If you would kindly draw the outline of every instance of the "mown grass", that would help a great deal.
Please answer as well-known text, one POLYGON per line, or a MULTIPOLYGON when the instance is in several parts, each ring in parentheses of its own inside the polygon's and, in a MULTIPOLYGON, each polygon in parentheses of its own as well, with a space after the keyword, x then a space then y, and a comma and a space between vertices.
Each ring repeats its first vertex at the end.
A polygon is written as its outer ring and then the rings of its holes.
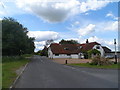
POLYGON ((118 64, 106 65, 100 65, 102 66, 98 65, 91 65, 88 63, 81 63, 77 64, 69 64, 67 65, 76 66, 84 67, 95 68, 99 68, 112 69, 118 69, 120 67, 118 67, 120 64, 120 63, 118 64))
POLYGON ((28 62, 29 62, 29 60, 22 56, 21 57, 19 56, 16 56, 12 57, 3 57, 2 60, 2 88, 9 88, 12 84, 16 78, 17 77, 16 70, 23 66, 28 62))

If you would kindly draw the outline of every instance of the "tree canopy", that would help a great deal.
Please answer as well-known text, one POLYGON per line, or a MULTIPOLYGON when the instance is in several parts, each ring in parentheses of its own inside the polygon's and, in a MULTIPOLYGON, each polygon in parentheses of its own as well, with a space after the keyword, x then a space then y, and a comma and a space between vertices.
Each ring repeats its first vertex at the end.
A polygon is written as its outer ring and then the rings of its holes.
POLYGON ((31 38, 27 36, 27 34, 28 32, 26 27, 25 27, 17 21, 15 19, 11 18, 4 18, 2 21, 2 54, 5 55, 9 55, 7 56, 11 55, 15 55, 26 54, 30 54, 34 52, 34 47, 35 49, 34 42, 34 38, 31 38))
POLYGON ((63 44, 78 44, 78 41, 74 40, 65 40, 63 39, 58 43, 63 44))

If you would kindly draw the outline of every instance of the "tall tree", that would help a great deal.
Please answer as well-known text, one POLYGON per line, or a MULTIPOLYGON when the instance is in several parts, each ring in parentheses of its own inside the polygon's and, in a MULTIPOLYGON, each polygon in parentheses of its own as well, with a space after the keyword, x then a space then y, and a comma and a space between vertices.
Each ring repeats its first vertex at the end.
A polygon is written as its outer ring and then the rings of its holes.
POLYGON ((47 46, 54 42, 54 40, 52 39, 48 40, 47 40, 45 44, 46 47, 49 47, 47 46))
POLYGON ((2 54, 5 55, 17 55, 24 54, 33 53, 34 51, 35 46, 34 45, 34 38, 29 38, 27 35, 28 32, 26 27, 22 27, 24 26, 15 20, 16 19, 10 18, 4 18, 2 21, 2 54))
POLYGON ((78 44, 78 41, 74 40, 65 40, 63 39, 58 43, 63 44, 78 44))

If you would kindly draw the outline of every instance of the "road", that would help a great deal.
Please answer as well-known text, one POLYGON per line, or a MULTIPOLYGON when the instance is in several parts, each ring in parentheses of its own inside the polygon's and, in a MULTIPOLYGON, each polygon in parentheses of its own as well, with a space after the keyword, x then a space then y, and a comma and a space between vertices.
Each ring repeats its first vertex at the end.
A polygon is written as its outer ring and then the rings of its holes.
POLYGON ((15 88, 117 88, 118 86, 118 72, 117 70, 99 69, 86 68, 74 67, 69 66, 65 65, 62 65, 54 62, 45 57, 37 56, 37 55, 33 57, 31 61, 26 68, 24 72, 21 76, 19 80, 17 82, 15 86, 15 88))

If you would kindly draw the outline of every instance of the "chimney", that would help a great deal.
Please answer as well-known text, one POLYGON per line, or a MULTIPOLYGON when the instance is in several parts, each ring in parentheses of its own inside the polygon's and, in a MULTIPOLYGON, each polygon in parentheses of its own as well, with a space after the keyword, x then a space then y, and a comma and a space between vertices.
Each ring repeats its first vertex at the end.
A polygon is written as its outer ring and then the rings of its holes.
POLYGON ((89 43, 88 39, 87 38, 86 43, 89 43))

